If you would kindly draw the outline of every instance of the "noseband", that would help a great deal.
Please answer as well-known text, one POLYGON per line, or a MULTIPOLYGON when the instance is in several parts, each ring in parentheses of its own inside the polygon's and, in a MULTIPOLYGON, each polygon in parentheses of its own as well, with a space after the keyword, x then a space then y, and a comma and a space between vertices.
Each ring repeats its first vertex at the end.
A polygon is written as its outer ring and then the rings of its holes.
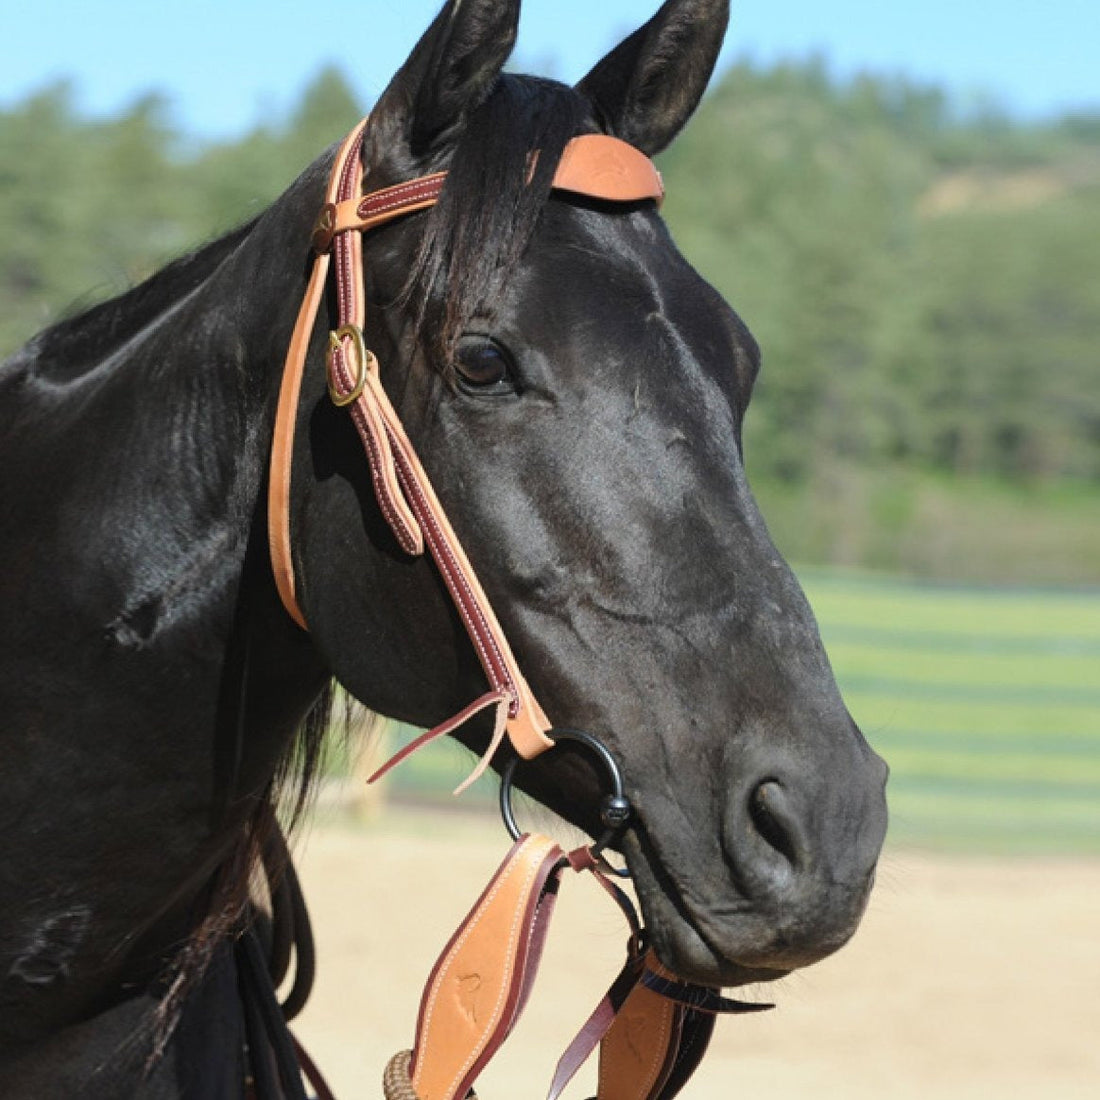
MULTIPOLYGON (((316 259, 287 354, 278 403, 269 482, 268 520, 271 561, 280 597, 289 614, 304 629, 308 629, 297 596, 290 532, 290 489, 295 425, 306 356, 332 266, 336 288, 337 322, 329 336, 327 358, 328 389, 333 403, 348 410, 364 446, 379 507, 401 548, 410 556, 431 553, 472 642, 489 684, 489 691, 402 750, 376 773, 376 778, 428 741, 452 731, 483 709, 496 708, 496 723, 488 750, 460 790, 482 774, 506 733, 519 756, 530 758, 551 747, 550 723, 521 672, 505 634, 382 385, 378 360, 364 345, 365 304, 362 233, 434 206, 445 184, 447 173, 436 173, 363 195, 361 153, 367 119, 362 121, 340 147, 312 239, 316 259)), ((581 135, 567 143, 553 179, 553 190, 619 204, 663 199, 661 176, 647 156, 623 141, 604 135, 581 135)))

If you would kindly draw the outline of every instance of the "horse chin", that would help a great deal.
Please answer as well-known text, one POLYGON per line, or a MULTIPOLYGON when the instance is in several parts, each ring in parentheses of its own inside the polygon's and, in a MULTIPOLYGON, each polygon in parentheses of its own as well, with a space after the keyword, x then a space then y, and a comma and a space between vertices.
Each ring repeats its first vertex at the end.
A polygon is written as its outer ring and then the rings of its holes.
POLYGON ((759 960, 741 961, 717 945, 692 917, 679 892, 655 858, 651 847, 633 830, 622 838, 621 846, 633 878, 651 946, 664 966, 686 981, 714 987, 734 987, 777 980, 787 976, 796 967, 762 964, 759 960))

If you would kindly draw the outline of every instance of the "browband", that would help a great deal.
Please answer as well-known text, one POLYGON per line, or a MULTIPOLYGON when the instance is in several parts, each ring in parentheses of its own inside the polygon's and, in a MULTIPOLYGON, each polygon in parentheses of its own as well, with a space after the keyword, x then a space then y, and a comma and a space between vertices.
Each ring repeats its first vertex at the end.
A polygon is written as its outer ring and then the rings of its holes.
MULTIPOLYGON (((636 148, 614 137, 594 134, 575 137, 565 147, 552 183, 553 189, 609 202, 624 203, 652 200, 660 203, 664 196, 662 177, 652 161, 636 148)), ((349 231, 365 232, 397 218, 429 208, 437 201, 447 177, 447 172, 440 172, 382 189, 361 197, 325 203, 313 235, 314 250, 327 252, 335 235, 349 231)))
MULTIPOLYGON (((519 755, 529 759, 553 745, 546 735, 551 726, 519 669, 503 631, 381 383, 378 360, 364 345, 365 297, 362 271, 362 233, 436 204, 447 174, 437 173, 363 195, 360 153, 367 120, 363 120, 340 146, 313 236, 315 262, 287 353, 276 416, 269 483, 268 530, 273 575, 285 609, 302 629, 308 629, 297 600, 290 531, 290 485, 295 426, 306 355, 325 290, 330 263, 335 262, 338 322, 329 337, 327 361, 329 394, 336 405, 347 408, 364 444, 379 505, 401 548, 411 556, 431 552, 472 640, 491 689, 451 719, 423 735, 374 775, 379 776, 423 743, 453 730, 482 709, 496 708, 496 722, 490 747, 462 789, 482 773, 506 732, 519 755)), ((581 135, 567 143, 553 180, 553 189, 612 203, 661 202, 664 192, 660 174, 647 155, 619 139, 604 135, 581 135)))

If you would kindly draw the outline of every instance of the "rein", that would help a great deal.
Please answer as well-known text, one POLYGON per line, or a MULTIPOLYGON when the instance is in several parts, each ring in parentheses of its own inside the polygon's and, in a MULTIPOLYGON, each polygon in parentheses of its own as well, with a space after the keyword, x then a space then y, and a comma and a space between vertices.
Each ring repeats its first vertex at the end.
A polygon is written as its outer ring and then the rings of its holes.
MULTIPOLYGON (((555 1100, 593 1050, 600 1046, 599 1100, 672 1100, 706 1052, 716 1013, 753 1012, 772 1007, 729 1000, 716 989, 683 983, 659 964, 628 896, 609 877, 617 873, 600 855, 631 817, 617 762, 597 738, 577 730, 554 730, 522 674, 506 636, 383 387, 377 358, 366 346, 362 234, 435 205, 447 178, 440 172, 363 195, 361 155, 366 119, 340 145, 312 240, 315 259, 286 358, 277 411, 269 483, 268 519, 271 561, 279 594, 288 613, 303 630, 308 628, 298 600, 290 526, 290 494, 295 426, 307 353, 331 270, 336 288, 337 324, 329 334, 326 361, 328 392, 335 405, 347 409, 364 446, 379 507, 402 550, 412 556, 431 554, 468 632, 490 688, 453 717, 419 737, 375 772, 372 782, 425 743, 455 729, 481 710, 495 708, 496 723, 489 747, 460 791, 482 774, 506 735, 520 758, 530 759, 564 739, 580 742, 597 754, 611 776, 613 791, 599 809, 606 830, 595 845, 566 852, 547 837, 520 833, 509 805, 515 758, 505 770, 500 803, 514 846, 441 955, 424 989, 413 1050, 396 1055, 387 1068, 384 1083, 386 1100, 466 1100, 476 1078, 510 1033, 529 998, 564 871, 590 872, 623 912, 630 930, 625 966, 560 1061, 547 1098, 555 1100)), ((553 180, 553 189, 610 203, 661 202, 665 191, 651 159, 627 143, 606 135, 581 135, 567 143, 553 180)))
POLYGON ((613 882, 599 852, 625 824, 622 778, 617 763, 596 739, 579 731, 557 731, 554 738, 578 741, 591 748, 606 766, 614 793, 604 800, 601 815, 608 829, 596 844, 567 852, 546 836, 518 833, 510 806, 511 768, 506 769, 500 805, 515 844, 443 951, 430 974, 422 995, 413 1048, 392 1057, 383 1078, 385 1100, 467 1100, 476 1079, 510 1034, 527 1004, 540 963, 564 872, 590 873, 623 914, 629 928, 626 963, 557 1063, 546 1100, 557 1100, 589 1056, 599 1047, 598 1100, 671 1100, 694 1073, 707 1049, 717 1015, 760 1012, 773 1007, 724 998, 718 989, 681 982, 657 960, 629 896, 613 882))
MULTIPOLYGON (((378 360, 364 343, 365 308, 362 233, 433 206, 443 188, 446 173, 437 173, 361 196, 363 171, 360 156, 367 119, 363 120, 340 146, 313 236, 315 260, 287 353, 277 409, 269 483, 268 519, 271 560, 278 591, 286 610, 302 629, 308 629, 298 601, 290 532, 290 491, 295 424, 307 352, 332 266, 337 295, 337 322, 328 339, 327 370, 330 397, 337 406, 347 408, 364 446, 379 507, 401 548, 409 555, 431 554, 461 617, 489 683, 489 691, 402 750, 371 778, 377 778, 426 742, 451 732, 481 710, 494 707, 497 719, 487 751, 460 791, 482 775, 506 734, 519 755, 528 760, 549 748, 551 725, 520 670, 504 632, 383 387, 378 360)), ((582 135, 569 141, 552 182, 555 189, 609 202, 661 201, 664 193, 660 175, 648 157, 627 143, 604 135, 582 135)))

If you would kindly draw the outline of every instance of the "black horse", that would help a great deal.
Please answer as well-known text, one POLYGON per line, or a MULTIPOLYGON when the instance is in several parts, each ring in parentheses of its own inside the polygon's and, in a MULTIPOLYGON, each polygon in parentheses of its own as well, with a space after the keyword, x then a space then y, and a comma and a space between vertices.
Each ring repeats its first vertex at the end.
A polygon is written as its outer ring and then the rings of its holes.
MULTIPOLYGON (((865 905, 885 828, 884 771, 842 704, 805 597, 770 541, 744 478, 740 429, 760 360, 746 326, 678 253, 651 201, 622 206, 557 194, 530 199, 530 153, 555 160, 574 134, 608 132, 654 155, 670 142, 696 106, 715 63, 728 16, 728 0, 670 0, 575 87, 500 73, 515 39, 519 0, 450 0, 376 105, 362 150, 367 190, 449 168, 439 205, 366 235, 367 341, 381 360, 384 380, 540 700, 556 722, 597 732, 621 763, 636 816, 622 841, 658 955, 684 978, 719 986, 770 979, 820 959, 850 938, 865 905)), ((298 413, 291 518, 299 596, 311 632, 300 631, 278 601, 265 544, 265 485, 280 370, 307 274, 310 236, 333 155, 330 150, 261 216, 118 298, 43 332, 0 368, 0 769, 0 1094, 9 1097, 241 1097, 243 1020, 233 942, 249 869, 269 824, 279 775, 310 775, 333 677, 372 711, 429 727, 484 690, 481 669, 432 563, 404 555, 376 507, 355 430, 325 394, 323 323, 317 327, 298 413)), ((602 776, 583 756, 558 748, 523 768, 523 783, 539 800, 591 830, 602 776)), ((484 749, 489 728, 474 721, 460 736, 484 749)))

